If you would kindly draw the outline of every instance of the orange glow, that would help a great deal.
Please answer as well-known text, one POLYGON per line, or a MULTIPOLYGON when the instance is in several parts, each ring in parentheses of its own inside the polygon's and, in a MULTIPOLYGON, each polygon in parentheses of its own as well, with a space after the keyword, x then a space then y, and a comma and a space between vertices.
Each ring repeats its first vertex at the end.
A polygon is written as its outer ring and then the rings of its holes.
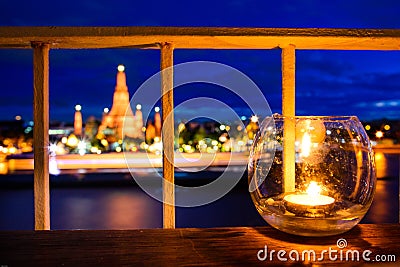
POLYGON ((376 177, 378 178, 382 178, 387 176, 387 167, 388 163, 386 158, 384 154, 381 152, 376 152, 375 155, 376 173, 376 177))
POLYGON ((314 181, 311 181, 309 185, 309 186, 306 191, 308 195, 312 197, 316 197, 316 196, 320 195, 321 189, 319 185, 314 181))
POLYGON ((79 141, 77 137, 73 134, 72 134, 68 137, 66 145, 67 144, 68 146, 75 147, 77 146, 79 141))
POLYGON ((308 133, 310 137, 310 142, 313 143, 320 143, 324 141, 326 134, 326 130, 325 126, 323 122, 319 120, 302 120, 296 123, 296 141, 302 141, 303 139, 303 135, 305 135, 305 133, 308 133))
POLYGON ((102 139, 101 142, 102 145, 106 147, 107 145, 108 147, 108 141, 106 139, 102 139))
POLYGON ((307 131, 305 132, 302 139, 301 151, 300 155, 303 157, 308 157, 310 155, 311 143, 311 138, 307 131))
POLYGON ((375 135, 376 135, 377 138, 382 138, 384 135, 385 134, 381 131, 377 131, 375 135))

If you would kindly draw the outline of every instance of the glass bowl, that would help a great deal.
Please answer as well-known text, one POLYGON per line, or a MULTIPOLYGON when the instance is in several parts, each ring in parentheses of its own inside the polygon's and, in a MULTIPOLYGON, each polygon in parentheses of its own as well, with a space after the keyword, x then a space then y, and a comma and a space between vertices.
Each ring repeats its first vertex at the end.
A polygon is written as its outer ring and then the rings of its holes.
POLYGON ((376 187, 375 164, 372 150, 368 136, 358 118, 354 116, 307 116, 285 117, 278 115, 274 115, 264 119, 253 141, 248 164, 248 172, 249 190, 256 208, 262 217, 273 227, 288 233, 305 236, 326 236, 338 234, 347 231, 356 225, 363 217, 370 207, 376 187))

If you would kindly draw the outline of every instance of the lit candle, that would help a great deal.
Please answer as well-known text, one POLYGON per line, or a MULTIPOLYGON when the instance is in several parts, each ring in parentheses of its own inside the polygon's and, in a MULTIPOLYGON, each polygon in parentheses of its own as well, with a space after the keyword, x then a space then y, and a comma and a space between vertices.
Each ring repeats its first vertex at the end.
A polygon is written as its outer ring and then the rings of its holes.
POLYGON ((334 198, 320 194, 321 188, 315 181, 311 181, 305 193, 297 194, 290 194, 285 196, 283 200, 285 206, 287 210, 297 215, 312 217, 323 217, 325 213, 329 212, 333 207, 335 201, 334 198))

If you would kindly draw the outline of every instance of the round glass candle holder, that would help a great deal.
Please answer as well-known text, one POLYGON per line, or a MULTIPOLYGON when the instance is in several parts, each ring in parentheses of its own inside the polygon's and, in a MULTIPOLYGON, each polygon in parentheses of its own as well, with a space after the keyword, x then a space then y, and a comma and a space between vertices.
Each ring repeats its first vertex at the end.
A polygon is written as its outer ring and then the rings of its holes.
POLYGON ((354 116, 307 116, 285 117, 278 115, 274 115, 263 120, 257 134, 254 139, 249 158, 248 169, 249 190, 253 201, 260 215, 273 227, 288 233, 305 236, 326 236, 338 234, 349 230, 359 223, 370 207, 376 187, 375 164, 372 150, 369 139, 360 121, 354 116))

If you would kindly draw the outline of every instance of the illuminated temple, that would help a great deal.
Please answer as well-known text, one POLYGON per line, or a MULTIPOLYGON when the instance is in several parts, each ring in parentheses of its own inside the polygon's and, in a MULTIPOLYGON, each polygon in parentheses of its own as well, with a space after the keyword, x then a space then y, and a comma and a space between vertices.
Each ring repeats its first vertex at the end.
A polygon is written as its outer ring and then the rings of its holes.
POLYGON ((101 124, 99 127, 99 132, 102 132, 106 134, 112 134, 121 139, 125 137, 136 138, 144 139, 142 128, 143 128, 143 119, 141 109, 141 105, 137 105, 135 114, 134 115, 130 105, 130 99, 128 89, 126 82, 126 75, 124 71, 125 69, 123 65, 119 65, 116 80, 116 84, 114 93, 113 98, 113 102, 111 110, 107 113, 105 112, 103 116, 101 124))

